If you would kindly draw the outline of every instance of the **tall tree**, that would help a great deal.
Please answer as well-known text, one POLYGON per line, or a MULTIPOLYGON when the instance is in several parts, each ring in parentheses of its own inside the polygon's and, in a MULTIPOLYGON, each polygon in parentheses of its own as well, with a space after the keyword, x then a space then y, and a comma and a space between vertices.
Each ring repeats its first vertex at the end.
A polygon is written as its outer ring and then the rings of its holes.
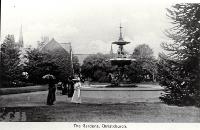
POLYGON ((149 47, 150 46, 146 44, 142 44, 140 45, 139 45, 135 48, 133 53, 133 57, 139 59, 143 59, 154 58, 153 54, 153 50, 149 47))
POLYGON ((18 66, 20 61, 19 56, 19 51, 17 47, 16 46, 15 42, 14 35, 7 35, 4 40, 2 44, 1 45, 1 68, 0 66, 1 72, 1 82, 3 87, 9 87, 13 85, 13 82, 19 79, 22 73, 22 72, 19 66, 18 66))
POLYGON ((168 17, 172 20, 173 27, 166 31, 167 36, 171 39, 172 42, 166 43, 161 43, 164 50, 168 51, 167 54, 160 54, 159 59, 160 57, 158 68, 160 84, 166 88, 165 93, 161 98, 161 100, 169 104, 184 105, 195 105, 200 106, 200 29, 200 4, 196 4, 192 3, 188 4, 177 4, 173 6, 169 9, 167 9, 168 13, 168 17))
POLYGON ((143 80, 146 80, 146 76, 149 76, 149 80, 151 80, 155 81, 155 76, 157 72, 156 59, 154 58, 153 51, 147 44, 142 44, 140 45, 139 45, 135 48, 133 53, 132 56, 136 61, 132 63, 129 67, 128 72, 129 77, 135 82, 139 82, 143 80))

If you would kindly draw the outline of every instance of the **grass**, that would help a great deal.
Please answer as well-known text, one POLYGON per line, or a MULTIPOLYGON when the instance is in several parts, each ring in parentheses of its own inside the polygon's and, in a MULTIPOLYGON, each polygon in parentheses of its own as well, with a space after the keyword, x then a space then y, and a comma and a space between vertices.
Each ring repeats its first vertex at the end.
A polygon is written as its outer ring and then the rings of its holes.
POLYGON ((118 122, 122 123, 135 122, 149 122, 153 123, 160 122, 180 122, 184 123, 193 122, 200 122, 200 109, 192 107, 184 107, 168 106, 164 104, 160 103, 144 103, 122 104, 79 104, 66 103, 62 104, 58 104, 54 106, 27 107, 8 107, 0 110, 0 112, 8 113, 13 111, 18 112, 26 112, 26 121, 33 122, 50 122, 48 121, 61 122, 118 122))
POLYGON ((49 88, 48 87, 47 85, 37 85, 35 86, 30 86, 24 87, 10 88, 1 88, 0 91, 0 95, 17 94, 22 93, 26 93, 40 91, 45 91, 49 88))
MULTIPOLYGON (((26 93, 21 94, 5 95, 0 97, 0 121, 16 121, 45 122, 52 122, 50 121, 59 122, 57 121, 64 122, 118 122, 122 123, 145 122, 157 123, 158 122, 164 123, 165 122, 180 122, 184 123, 193 122, 200 122, 200 108, 192 107, 186 107, 170 106, 162 103, 158 101, 154 102, 146 102, 145 100, 138 102, 119 102, 120 99, 113 99, 113 102, 106 97, 101 99, 89 97, 85 94, 84 98, 82 98, 83 102, 82 104, 74 104, 70 102, 71 98, 69 98, 65 95, 61 95, 59 91, 57 91, 56 101, 55 105, 51 106, 46 106, 47 90, 42 92, 26 93)), ((97 95, 95 90, 89 94, 97 95)), ((112 96, 117 96, 116 94, 112 96)))
MULTIPOLYGON (((46 85, 38 85, 34 86, 28 86, 24 87, 8 88, 0 88, 0 95, 16 94, 23 93, 35 92, 39 91, 43 91, 47 90, 48 86, 46 85)), ((90 85, 100 85, 101 88, 101 85, 107 85, 108 89, 109 88, 113 87, 109 84, 111 83, 103 83, 95 82, 91 82, 90 85)), ((145 84, 150 85, 148 84, 157 85, 157 83, 155 83, 149 82, 145 82, 140 84, 145 84)), ((137 84, 133 85, 135 84, 130 84, 125 86, 126 87, 137 87, 137 84)), ((120 87, 124 87, 123 84, 122 86, 118 86, 120 87)))
MULTIPOLYGON (((1 94, 11 94, 11 95, 6 95, 0 96, 0 121, 15 121, 44 122, 52 122, 50 121, 59 122, 57 121, 64 122, 117 122, 124 123, 143 122, 141 123, 148 122, 154 123, 161 122, 161 123, 168 122, 166 123, 175 122, 187 123, 190 122, 200 122, 200 108, 192 107, 186 107, 170 106, 162 103, 157 100, 151 100, 154 102, 149 102, 140 99, 140 102, 135 102, 135 98, 131 99, 131 102, 123 102, 123 100, 127 101, 126 96, 127 98, 132 95, 137 97, 137 94, 145 96, 139 91, 132 91, 136 93, 128 91, 121 97, 125 96, 121 103, 118 95, 123 93, 110 92, 108 97, 104 96, 98 99, 98 91, 84 91, 82 101, 83 99, 83 104, 74 104, 70 102, 71 98, 69 98, 65 95, 61 95, 59 90, 57 92, 56 101, 55 105, 51 106, 46 106, 47 91, 42 91, 43 90, 47 90, 47 86, 30 86, 32 87, 27 87, 8 89, 2 89, 1 94), (34 91, 41 91, 43 92, 26 93, 20 94, 16 94, 16 93, 27 92, 31 92, 34 91), (114 97, 113 98, 112 101, 109 101, 109 97, 114 97)), ((154 97, 149 94, 142 98, 147 98, 146 96, 154 97)), ((102 93, 106 95, 106 92, 102 92, 102 93)), ((155 98, 157 99, 157 95, 155 98)))

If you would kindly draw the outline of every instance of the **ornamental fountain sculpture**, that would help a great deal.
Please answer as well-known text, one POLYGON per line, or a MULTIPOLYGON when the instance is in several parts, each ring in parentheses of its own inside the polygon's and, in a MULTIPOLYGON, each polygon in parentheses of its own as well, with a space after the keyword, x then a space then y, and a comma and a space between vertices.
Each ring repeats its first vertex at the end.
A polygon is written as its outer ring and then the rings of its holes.
POLYGON ((112 58, 110 60, 112 66, 117 66, 117 76, 115 74, 116 79, 113 84, 116 86, 121 86, 122 81, 123 83, 124 73, 124 69, 126 65, 130 65, 132 61, 133 61, 135 60, 129 57, 131 56, 126 53, 124 49, 124 45, 126 45, 130 43, 131 42, 128 42, 123 39, 122 32, 122 27, 120 23, 120 33, 118 41, 112 42, 111 47, 111 52, 112 58), (116 44, 118 47, 117 53, 114 54, 112 48, 112 44, 116 44))

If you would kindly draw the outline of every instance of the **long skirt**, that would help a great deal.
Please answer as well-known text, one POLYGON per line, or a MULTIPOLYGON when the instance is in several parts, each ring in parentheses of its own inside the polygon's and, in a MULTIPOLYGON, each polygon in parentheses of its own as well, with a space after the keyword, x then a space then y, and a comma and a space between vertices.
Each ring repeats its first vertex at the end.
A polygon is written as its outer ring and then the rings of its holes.
POLYGON ((81 103, 81 100, 80 89, 76 89, 78 90, 75 90, 73 95, 72 98, 71 102, 76 103, 81 103))
POLYGON ((72 97, 74 93, 74 85, 73 84, 69 84, 68 89, 68 97, 72 97))
POLYGON ((47 105, 53 105, 54 101, 56 100, 55 93, 56 89, 54 88, 50 88, 48 94, 47 101, 47 105))

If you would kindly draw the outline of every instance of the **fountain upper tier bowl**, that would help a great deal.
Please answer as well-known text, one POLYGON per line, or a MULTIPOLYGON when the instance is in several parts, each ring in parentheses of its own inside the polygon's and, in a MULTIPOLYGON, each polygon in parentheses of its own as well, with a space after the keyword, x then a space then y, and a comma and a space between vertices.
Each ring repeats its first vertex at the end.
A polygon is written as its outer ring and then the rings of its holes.
POLYGON ((123 45, 124 45, 131 43, 123 40, 124 39, 121 40, 120 38, 120 40, 113 42, 112 43, 112 44, 123 45))

